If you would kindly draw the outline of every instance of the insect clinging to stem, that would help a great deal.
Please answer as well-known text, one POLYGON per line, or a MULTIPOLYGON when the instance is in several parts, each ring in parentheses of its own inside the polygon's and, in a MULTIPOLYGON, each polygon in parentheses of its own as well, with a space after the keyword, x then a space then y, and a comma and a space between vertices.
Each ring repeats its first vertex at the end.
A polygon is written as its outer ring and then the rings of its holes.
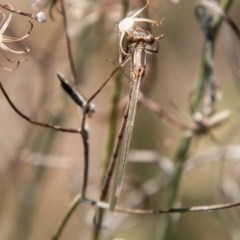
POLYGON ((118 28, 120 35, 119 45, 121 54, 125 55, 129 55, 123 48, 123 40, 126 34, 130 35, 131 36, 136 28, 141 28, 135 24, 138 23, 143 23, 147 22, 152 24, 158 26, 162 25, 162 19, 160 22, 158 21, 146 18, 136 17, 145 9, 146 9, 149 4, 150 0, 147 0, 145 5, 131 16, 129 17, 127 17, 120 21, 118 25, 118 28))

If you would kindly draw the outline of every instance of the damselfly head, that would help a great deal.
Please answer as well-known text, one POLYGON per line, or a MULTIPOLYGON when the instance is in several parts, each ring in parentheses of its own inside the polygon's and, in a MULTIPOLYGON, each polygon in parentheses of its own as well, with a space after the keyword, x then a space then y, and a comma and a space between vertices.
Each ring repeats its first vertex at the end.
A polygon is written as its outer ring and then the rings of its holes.
MULTIPOLYGON (((140 9, 131 16, 129 17, 127 17, 120 21, 118 25, 118 29, 120 34, 120 38, 119 42, 120 52, 124 55, 128 55, 128 53, 124 50, 123 45, 124 37, 127 36, 127 38, 131 38, 135 31, 138 30, 142 31, 144 34, 144 39, 146 36, 147 31, 143 30, 139 25, 139 23, 149 23, 157 26, 161 26, 163 20, 159 21, 154 20, 146 18, 137 17, 149 4, 149 0, 147 0, 146 4, 140 9)), ((154 36, 153 38, 152 35, 150 41, 154 41, 154 36)), ((148 33, 148 35, 147 37, 151 36, 148 33)))

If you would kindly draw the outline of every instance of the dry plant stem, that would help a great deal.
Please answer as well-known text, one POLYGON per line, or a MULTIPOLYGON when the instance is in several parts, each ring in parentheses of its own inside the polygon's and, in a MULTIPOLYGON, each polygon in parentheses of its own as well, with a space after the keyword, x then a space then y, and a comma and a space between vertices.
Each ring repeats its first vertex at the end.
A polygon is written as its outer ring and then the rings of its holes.
POLYGON ((124 66, 129 59, 130 58, 126 58, 122 63, 115 67, 108 77, 106 79, 98 89, 93 93, 91 97, 89 97, 87 101, 87 105, 89 105, 92 101, 102 90, 109 81, 120 68, 124 66))
POLYGON ((67 223, 71 216, 77 208, 82 201, 82 197, 81 194, 78 194, 73 200, 70 204, 65 213, 63 217, 59 223, 51 239, 52 240, 58 240, 60 237, 67 223))
MULTIPOLYGON (((81 124, 81 134, 84 152, 84 164, 83 177, 83 181, 82 185, 81 192, 82 197, 85 197, 86 192, 88 183, 89 163, 89 136, 88 131, 86 127, 86 123, 88 115, 88 111, 87 110, 90 105, 90 101, 88 101, 87 105, 83 110, 83 114, 81 124)), ((65 8, 64 0, 61 0, 62 16, 63 14, 64 29, 67 46, 68 58, 72 76, 73 74, 74 81, 76 84, 77 80, 77 75, 76 70, 74 66, 74 63, 71 48, 71 43, 70 38, 68 33, 67 22, 67 16, 65 8)))
MULTIPOLYGON (((83 114, 81 124, 81 134, 84 152, 84 163, 83 180, 81 193, 82 197, 84 197, 86 193, 88 182, 89 162, 89 141, 88 143, 89 137, 88 131, 86 128, 86 122, 88 115, 87 109, 90 104, 90 102, 88 102, 87 107, 83 109, 83 114)), ((72 75, 73 75, 74 80, 75 84, 77 81, 77 77, 76 70, 74 66, 73 58, 71 48, 71 43, 70 38, 68 33, 67 22, 67 16, 65 8, 64 0, 61 0, 62 16, 63 14, 64 29, 67 47, 68 58, 72 75)))
MULTIPOLYGON (((121 75, 118 73, 115 78, 114 85, 113 93, 112 97, 110 115, 108 133, 106 146, 104 159, 103 162, 103 168, 102 179, 101 181, 103 186, 100 195, 100 199, 101 201, 105 201, 107 197, 107 193, 109 188, 110 180, 105 176, 110 176, 111 179, 111 177, 112 176, 108 175, 109 169, 110 167, 111 169, 111 160, 112 150, 114 147, 114 141, 116 134, 117 125, 118 117, 118 104, 120 99, 121 93, 122 84, 121 81, 121 75), (109 182, 107 184, 105 179, 108 179, 109 182)), ((96 209, 95 215, 94 218, 94 223, 95 227, 93 233, 93 240, 98 240, 100 236, 101 232, 101 228, 104 216, 104 209, 96 209)), ((127 13, 129 3, 128 0, 122 0, 123 11, 123 15, 124 17, 127 13)), ((115 69, 108 79, 110 79, 113 74, 121 67, 119 66, 115 68, 115 69)), ((127 60, 128 62, 128 58, 126 58, 122 65, 124 65, 127 60)), ((103 88, 106 85, 104 84, 103 88)), ((113 168, 112 171, 113 173, 113 168)))
MULTIPOLYGON (((115 79, 114 92, 113 92, 111 112, 110 115, 110 121, 109 130, 106 148, 105 156, 103 164, 104 169, 103 170, 102 186, 100 196, 100 201, 104 201, 106 200, 109 189, 110 183, 113 173, 115 166, 116 155, 118 154, 119 146, 117 145, 114 146, 115 139, 117 126, 118 116, 118 111, 117 111, 121 93, 120 91, 121 89, 121 78, 120 74, 118 74, 115 79)), ((102 223, 104 216, 104 209, 97 209, 94 217, 94 221, 95 229, 94 227, 93 238, 94 240, 98 240, 100 236, 102 223)), ((125 127, 127 115, 127 109, 124 115, 124 119, 122 123, 117 137, 122 136, 125 127)), ((128 60, 126 60, 123 64, 127 61, 128 60)))
MULTIPOLYGON (((104 178, 106 174, 109 163, 114 145, 114 141, 116 133, 118 117, 118 104, 120 99, 121 93, 122 84, 121 81, 121 75, 117 74, 114 80, 114 87, 112 97, 110 115, 108 133, 105 155, 103 163, 103 167, 102 182, 103 184, 104 178)), ((123 12, 122 17, 126 16, 128 9, 129 1, 127 0, 122 0, 122 8, 123 12)))
MULTIPOLYGON (((186 213, 205 212, 209 213, 210 212, 218 210, 222 210, 231 208, 238 207, 240 206, 240 202, 231 202, 229 203, 215 204, 209 205, 193 206, 189 207, 164 209, 143 209, 127 208, 119 206, 116 206, 115 211, 117 213, 137 215, 164 215, 173 214, 186 213)), ((109 203, 95 200, 87 198, 84 198, 79 194, 75 196, 75 197, 69 206, 69 207, 64 216, 64 217, 59 224, 53 238, 51 238, 55 240, 59 239, 60 235, 59 233, 63 231, 66 224, 68 220, 74 212, 74 210, 80 205, 78 204, 84 203, 90 206, 96 207, 100 209, 109 210, 109 203)))
POLYGON ((123 65, 118 66, 114 68, 114 69, 110 74, 102 85, 98 88, 96 92, 95 91, 93 95, 92 93, 92 96, 88 99, 87 104, 90 104, 94 98, 98 95, 105 86, 114 75, 118 70, 120 67, 124 65, 124 62, 123 65))
MULTIPOLYGON (((147 209, 145 210, 141 209, 123 208, 125 207, 116 206, 115 211, 115 212, 120 213, 130 214, 137 215, 159 215, 168 214, 166 215, 173 214, 186 213, 203 212, 207 212, 226 209, 232 208, 240 206, 240 202, 235 202, 231 203, 227 203, 211 205, 197 206, 180 208, 160 209, 147 209)), ((69 206, 69 207, 65 213, 64 216, 59 223, 53 235, 52 240, 58 240, 60 237, 67 223, 71 216, 80 204, 83 203, 105 210, 109 210, 109 204, 105 202, 97 201, 91 199, 83 198, 79 193, 73 200, 69 206)), ((182 154, 184 154, 185 150, 188 146, 186 144, 185 148, 184 145, 182 149, 182 154)), ((181 154, 178 156, 181 157, 181 154)))
POLYGON ((80 133, 81 135, 81 130, 69 128, 63 128, 59 126, 55 125, 52 125, 45 123, 40 122, 33 120, 24 114, 17 108, 8 95, 1 82, 0 80, 0 88, 5 97, 9 104, 16 113, 24 119, 29 122, 35 125, 42 127, 48 128, 59 131, 70 133, 80 133))
MULTIPOLYGON (((148 210, 125 208, 118 206, 116 207, 115 212, 120 213, 124 213, 138 215, 164 215, 162 214, 169 216, 169 214, 189 213, 204 212, 208 212, 226 209, 232 208, 240 206, 240 202, 234 202, 232 203, 227 203, 211 205, 197 206, 180 208, 160 209, 154 210, 152 209, 148 210)), ((107 209, 109 208, 108 204, 99 202, 89 201, 88 204, 93 205, 107 209)))
POLYGON ((118 134, 117 140, 113 150, 112 156, 106 172, 106 174, 101 191, 100 199, 101 201, 106 199, 109 189, 111 179, 116 165, 116 161, 120 148, 121 141, 123 136, 126 125, 127 120, 128 116, 129 104, 128 104, 125 110, 125 112, 123 118, 118 134))
MULTIPOLYGON (((175 203, 179 186, 181 179, 184 164, 187 158, 187 155, 189 151, 194 133, 186 131, 183 137, 180 142, 181 143, 176 153, 174 158, 175 164, 175 169, 172 181, 169 187, 169 190, 167 198, 167 207, 172 208, 175 203)), ((204 52, 202 58, 200 68, 200 73, 199 78, 196 83, 194 94, 194 98, 192 98, 191 105, 191 112, 194 113, 198 110, 200 105, 203 100, 204 93, 205 89, 206 79, 208 79, 211 71, 209 73, 209 65, 205 62, 207 57, 205 57, 207 53, 204 52)), ((168 215, 160 221, 159 231, 157 232, 156 237, 157 240, 165 240, 169 239, 172 232, 173 221, 172 216, 168 215)), ((211 45, 213 49, 214 47, 217 34, 223 19, 219 17, 215 23, 212 29, 211 36, 211 45)), ((227 11, 231 5, 232 0, 225 0, 221 2, 221 6, 224 11, 227 11)), ((205 48, 204 50, 208 49, 209 48, 205 48)))
MULTIPOLYGON (((208 52, 205 52, 210 48, 206 47, 207 43, 205 45, 205 50, 202 55, 201 60, 198 81, 197 79, 196 84, 194 88, 193 96, 191 97, 191 101, 190 108, 192 113, 193 113, 198 110, 199 107, 202 100, 205 89, 205 80, 208 73, 209 67, 209 65, 205 62, 208 52)), ((212 28, 211 35, 206 36, 206 42, 210 41, 212 46, 212 52, 214 52, 215 42, 217 36, 219 31, 219 29, 223 20, 222 17, 219 16, 214 25, 212 28)), ((233 1, 234 0, 222 0, 221 3, 221 7, 224 12, 227 12, 231 5, 233 1)))
MULTIPOLYGON (((46 174, 49 170, 44 166, 35 166, 31 168, 31 173, 28 177, 24 182, 25 187, 24 188, 18 203, 19 207, 17 213, 15 217, 15 228, 11 231, 14 235, 13 239, 29 239, 31 233, 33 228, 34 220, 35 216, 34 212, 38 209, 39 204, 38 203, 39 197, 41 197, 41 191, 45 186, 46 174)), ((25 146, 21 144, 22 146, 22 150, 26 148, 34 152, 41 152, 47 154, 49 154, 52 148, 52 146, 55 137, 57 137, 56 131, 44 131, 40 128, 32 128, 30 124, 30 134, 26 139, 25 146), (34 135, 34 139, 32 138, 34 135)), ((41 87, 37 90, 40 91, 40 97, 31 115, 33 116, 41 114, 41 108, 47 100, 46 89, 49 89, 49 82, 47 85, 43 82, 41 87)), ((36 64, 38 65, 41 75, 41 79, 45 79, 47 81, 52 64, 52 56, 49 56, 43 65, 41 60, 37 60, 36 64), (48 66, 45 70, 44 66, 48 66)), ((48 122, 50 121, 55 123, 60 124, 64 121, 64 111, 60 110, 65 108, 65 100, 63 106, 61 103, 61 109, 58 109, 57 113, 54 114, 54 119, 52 116, 46 115, 44 116, 44 120, 48 122)), ((19 173, 19 171, 14 171, 11 175, 12 180, 16 185, 16 177, 17 177, 15 173, 19 173)), ((17 160, 22 167, 21 162, 19 158, 20 154, 15 155, 15 161, 17 160)), ((65 98, 61 98, 62 101, 65 98)))
MULTIPOLYGON (((88 133, 85 128, 86 117, 88 116, 84 112, 82 120, 82 125, 81 123, 83 133, 82 136, 84 148, 84 155, 85 159, 84 172, 83 183, 82 190, 81 194, 77 195, 74 199, 70 204, 66 212, 60 221, 60 222, 53 235, 52 239, 56 240, 59 239, 70 217, 74 212, 81 201, 86 192, 88 174, 87 171, 88 167, 88 163, 87 159, 89 154, 88 137, 88 133)), ((87 101, 87 107, 91 102, 101 91, 104 87, 117 71, 121 66, 117 66, 106 79, 104 82, 97 90, 87 101)))
POLYGON ((45 18, 45 14, 44 17, 42 19, 35 15, 31 13, 21 12, 23 11, 13 9, 8 5, 10 4, 1 4, 0 2, 0 7, 12 13, 18 14, 23 16, 26 17, 30 18, 42 23, 46 22, 48 20, 45 18))
POLYGON ((89 166, 89 136, 88 131, 86 128, 87 112, 83 112, 83 115, 81 124, 81 128, 82 134, 81 134, 83 146, 84 152, 84 162, 83 179, 82 188, 81 193, 82 197, 85 197, 88 184, 88 180, 89 166))
MULTIPOLYGON (((101 201, 105 201, 106 199, 109 186, 105 186, 106 184, 104 178, 106 176, 108 176, 108 172, 110 167, 111 160, 112 150, 114 147, 114 141, 116 134, 117 125, 118 117, 118 104, 120 99, 121 93, 121 85, 122 87, 121 79, 121 75, 118 73, 115 78, 114 85, 113 93, 112 97, 110 115, 108 133, 106 146, 104 159, 103 162, 103 166, 102 181, 101 179, 102 185, 102 189, 100 199, 101 201)), ((95 215, 94 218, 94 223, 95 227, 93 231, 93 240, 98 240, 100 237, 101 232, 101 228, 104 216, 104 209, 96 209, 95 215)), ((129 5, 129 1, 127 0, 122 0, 122 16, 125 17, 127 13, 129 5)))
MULTIPOLYGON (((185 131, 185 135, 182 140, 181 138, 181 143, 175 155, 174 159, 175 163, 175 167, 172 179, 169 188, 167 195, 167 208, 171 209, 172 208, 173 208, 175 203, 179 187, 184 166, 184 162, 186 161, 188 152, 190 148, 191 142, 193 137, 193 133, 189 131, 185 131)), ((173 226, 172 217, 168 215, 161 219, 159 223, 160 226, 157 229, 156 239, 159 240, 165 240, 170 239, 170 235, 172 231, 172 224, 173 226)))
MULTIPOLYGON (((103 164, 102 180, 101 181, 102 185, 104 185, 104 178, 107 174, 109 163, 111 158, 112 150, 114 147, 114 141, 116 134, 117 125, 118 117, 118 104, 120 99, 121 93, 121 89, 122 85, 121 80, 121 75, 118 73, 115 78, 114 85, 113 95, 112 97, 110 115, 108 133, 106 146, 104 159, 103 164)), ((93 234, 93 238, 94 240, 98 240, 100 236, 101 231, 101 227, 104 215, 104 210, 102 209, 96 209, 96 212, 94 218, 94 225, 95 225, 93 234)), ((107 195, 108 194, 103 194, 103 192, 101 192, 100 200, 105 202, 107 195)))
POLYGON ((67 17, 65 7, 64 0, 59 1, 61 2, 61 6, 63 18, 64 28, 65 36, 67 45, 67 49, 69 64, 70 64, 71 74, 73 75, 74 83, 76 83, 77 79, 77 75, 76 70, 74 66, 74 64, 71 48, 71 43, 70 38, 68 33, 67 22, 67 17))
POLYGON ((122 80, 120 73, 118 73, 115 78, 114 85, 113 93, 112 97, 110 114, 109 125, 107 141, 103 165, 102 184, 104 180, 104 177, 106 174, 109 163, 111 157, 112 151, 114 147, 114 140, 116 136, 116 132, 118 119, 118 104, 121 96, 122 80))
MULTIPOLYGON (((106 170, 105 176, 103 180, 100 197, 100 201, 106 201, 108 194, 110 186, 110 184, 116 165, 117 156, 119 152, 121 140, 126 126, 128 115, 128 113, 129 105, 128 105, 125 111, 121 125, 118 133, 117 142, 114 147, 112 152, 110 152, 110 159, 108 167, 106 170)), ((100 236, 102 223, 104 216, 104 209, 97 209, 96 213, 94 217, 94 222, 95 228, 93 238, 94 240, 98 240, 100 236)), ((114 142, 115 137, 112 141, 114 142)))
POLYGON ((189 129, 189 126, 185 123, 180 122, 180 121, 169 114, 166 110, 153 100, 149 98, 142 94, 139 100, 140 103, 144 106, 150 111, 155 114, 167 125, 171 127, 173 127, 179 130, 185 130, 189 129))

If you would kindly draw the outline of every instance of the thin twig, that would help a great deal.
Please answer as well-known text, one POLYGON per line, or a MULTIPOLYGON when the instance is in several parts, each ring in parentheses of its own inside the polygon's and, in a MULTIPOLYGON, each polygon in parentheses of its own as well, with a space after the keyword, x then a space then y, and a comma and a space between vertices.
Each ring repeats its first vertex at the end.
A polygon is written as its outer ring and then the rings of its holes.
POLYGON ((31 13, 27 13, 22 11, 13 9, 11 5, 9 4, 1 4, 0 2, 0 7, 10 12, 24 16, 35 20, 41 23, 43 23, 47 22, 47 19, 44 12, 39 12, 35 15, 31 13))
MULTIPOLYGON (((170 214, 189 213, 202 212, 211 213, 209 212, 220 210, 232 208, 240 206, 240 202, 231 202, 233 203, 214 204, 210 205, 206 205, 187 207, 181 208, 159 209, 145 209, 147 210, 142 209, 138 209, 126 208, 118 206, 116 206, 115 211, 115 212, 120 213, 138 215, 157 215, 170 214)), ((80 204, 83 203, 88 204, 88 205, 97 207, 100 209, 109 210, 109 204, 105 202, 92 200, 93 199, 84 198, 79 194, 75 196, 75 197, 69 206, 63 217, 57 227, 53 235, 52 240, 58 240, 60 237, 67 223, 71 216, 80 204)))
POLYGON ((177 119, 173 117, 160 105, 153 100, 142 94, 141 95, 139 99, 139 102, 149 110, 155 114, 165 122, 168 126, 173 127, 177 129, 185 130, 189 129, 189 126, 186 124, 181 122, 177 119))
POLYGON ((85 111, 90 118, 95 111, 95 105, 92 103, 87 104, 87 102, 83 96, 67 82, 63 74, 57 73, 57 76, 60 81, 61 85, 61 86, 63 89, 71 98, 83 111, 85 111))
MULTIPOLYGON (((102 173, 101 186, 103 186, 104 185, 105 177, 111 164, 111 157, 114 146, 116 135, 119 111, 118 110, 118 104, 121 96, 122 76, 119 71, 115 76, 114 81, 114 86, 112 98, 111 105, 108 130, 107 141, 105 149, 105 153, 103 161, 103 168, 102 173)), ((104 217, 104 213, 105 213, 104 209, 96 209, 95 214, 93 221, 95 226, 93 234, 93 240, 98 240, 100 236, 102 226, 102 222, 104 217)), ((100 193, 100 200, 104 201, 108 198, 106 193, 100 193)), ((109 186, 105 186, 105 188, 104 192, 108 192, 108 190, 109 186)))
POLYGON ((116 141, 116 143, 114 147, 112 155, 106 174, 103 184, 100 197, 100 201, 105 200, 108 193, 111 179, 115 168, 117 157, 119 153, 121 143, 126 125, 128 116, 129 104, 129 102, 126 108, 123 117, 122 122, 119 129, 118 135, 116 141))
MULTIPOLYGON (((107 197, 107 193, 109 188, 110 180, 112 176, 109 175, 109 171, 113 173, 112 165, 111 157, 113 149, 114 149, 114 141, 116 133, 118 118, 118 111, 117 107, 120 99, 121 93, 121 87, 122 85, 121 80, 122 76, 118 73, 114 80, 114 86, 111 104, 108 133, 105 154, 103 164, 103 170, 101 183, 102 189, 100 195, 100 200, 101 200, 105 201, 107 197), (109 180, 105 179, 109 178, 109 180)), ((100 236, 101 232, 102 223, 104 218, 104 213, 105 213, 104 209, 97 209, 94 216, 93 220, 95 227, 93 233, 93 240, 98 240, 100 236)), ((129 0, 123 0, 121 1, 122 5, 122 16, 125 17, 127 13, 129 5, 129 0)), ((127 59, 126 57, 126 63, 128 60, 127 59)))
POLYGON ((81 134, 83 146, 84 152, 84 163, 83 178, 81 192, 81 196, 84 197, 85 197, 88 184, 88 180, 89 166, 89 136, 88 131, 86 127, 87 113, 83 111, 83 114, 81 124, 81 128, 82 134, 81 134))
POLYGON ((68 58, 72 75, 75 83, 77 82, 77 75, 76 70, 74 64, 72 52, 71 47, 71 41, 68 33, 67 18, 67 13, 66 13, 64 0, 59 1, 61 2, 62 13, 63 17, 64 29, 65 36, 67 47, 68 58))
POLYGON ((16 113, 24 119, 29 122, 33 124, 38 126, 52 129, 63 132, 72 133, 78 133, 82 134, 81 130, 69 128, 64 128, 60 126, 47 124, 48 123, 44 123, 33 120, 29 117, 27 116, 18 109, 12 101, 8 95, 1 82, 0 80, 0 88, 6 99, 9 104, 16 113))
MULTIPOLYGON (((240 206, 240 202, 236 202, 225 203, 215 204, 203 205, 195 206, 178 208, 158 209, 147 209, 127 208, 119 206, 116 206, 115 211, 115 212, 120 213, 124 213, 136 215, 153 215, 168 214, 187 213, 202 212, 206 212, 208 213, 213 211, 226 209, 238 207, 240 206)), ((66 224, 66 218, 69 218, 73 211, 79 204, 80 203, 84 203, 88 205, 97 207, 105 210, 109 210, 111 208, 110 207, 109 203, 100 201, 96 201, 88 198, 85 198, 81 197, 78 193, 69 206, 68 211, 65 215, 64 221, 62 221, 62 223, 66 224)))
POLYGON ((130 59, 128 58, 121 64, 120 64, 113 69, 113 70, 103 83, 101 85, 92 95, 87 101, 87 103, 90 103, 102 90, 109 81, 120 68, 124 66, 124 64, 130 59))

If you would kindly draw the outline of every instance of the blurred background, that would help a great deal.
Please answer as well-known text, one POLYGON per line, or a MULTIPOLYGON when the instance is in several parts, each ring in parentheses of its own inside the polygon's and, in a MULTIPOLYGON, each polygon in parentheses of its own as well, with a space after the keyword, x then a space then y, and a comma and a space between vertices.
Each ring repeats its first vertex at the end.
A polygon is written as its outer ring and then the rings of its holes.
MULTIPOLYGON (((2 93, 0 95, 0 239, 5 240, 41 240, 50 239, 56 227, 74 196, 81 191, 84 157, 81 137, 77 134, 62 133, 32 125, 21 118, 12 110, 2 93)), ((216 43, 214 67, 215 81, 222 98, 217 105, 217 110, 231 109, 232 114, 229 120, 213 132, 215 139, 209 133, 195 138, 191 147, 187 167, 181 182, 177 206, 194 206, 236 201, 240 201, 239 180, 240 167, 239 162, 239 90, 239 69, 234 68, 229 57, 232 51, 239 56, 240 50, 240 43, 226 24, 222 24, 216 43), (226 154, 220 154, 221 146, 226 146, 226 154)), ((15 105, 28 116, 35 120, 73 128, 80 128, 81 112, 61 88, 56 73, 61 71, 71 83, 71 77, 64 32, 62 16, 59 12, 60 5, 57 1, 51 12, 53 19, 49 17, 49 5, 43 9, 48 17, 47 23, 41 24, 35 21, 33 30, 26 40, 10 45, 15 49, 30 48, 31 52, 20 57, 27 57, 29 61, 22 62, 16 70, 8 72, 1 69, 1 81, 15 105)), ((164 18, 163 26, 151 28, 155 36, 165 34, 164 38, 160 41, 158 53, 153 56, 144 88, 144 93, 163 107, 171 114, 181 121, 188 123, 191 118, 189 112, 189 100, 198 74, 204 42, 204 36, 194 13, 195 1, 189 0, 151 0, 146 13, 150 19, 160 20, 164 18)), ((72 43, 72 51, 77 72, 76 89, 86 97, 90 97, 104 81, 111 72, 118 59, 118 37, 117 24, 122 18, 122 8, 121 1, 100 0, 66 0, 68 30, 72 43)), ((155 189, 151 194, 141 193, 142 197, 137 204, 138 208, 156 209, 165 207, 163 202, 164 192, 168 179, 166 172, 159 168, 155 160, 165 156, 167 163, 171 162, 184 132, 165 125, 159 118, 144 107, 139 104, 131 145, 130 160, 126 171, 120 203, 126 207, 131 207, 131 200, 138 197, 140 186, 150 179, 160 175, 159 189, 155 189), (144 161, 138 160, 144 155, 144 161)), ((209 213, 189 213, 175 216, 175 222, 172 239, 207 240, 239 239, 240 211, 237 208, 209 213)), ((89 183, 87 195, 95 200, 99 198, 104 156, 105 152, 114 82, 112 79, 93 101, 96 106, 96 113, 88 120, 90 155, 89 183)), ((134 216, 123 214, 112 214, 106 219, 105 227, 102 231, 102 239, 154 239, 160 216, 134 216)), ((67 225, 60 239, 92 239, 93 226, 92 222, 93 208, 83 204, 73 215, 67 225)), ((4 34, 11 36, 23 36, 29 29, 28 18, 14 14, 4 34)), ((45 1, 10 0, 5 2, 22 11, 36 13, 45 1)), ((234 1, 228 13, 240 28, 240 1, 234 1)), ((129 91, 129 80, 122 75, 121 106, 129 91)), ((129 6, 130 11, 139 9, 145 1, 131 0, 129 6)), ((11 63, 3 59, 2 65, 12 67, 11 63)), ((19 57, 13 54, 9 55, 14 59, 19 57)), ((122 113, 119 106, 119 121, 122 113)), ((129 66, 125 70, 127 74, 129 66)))

